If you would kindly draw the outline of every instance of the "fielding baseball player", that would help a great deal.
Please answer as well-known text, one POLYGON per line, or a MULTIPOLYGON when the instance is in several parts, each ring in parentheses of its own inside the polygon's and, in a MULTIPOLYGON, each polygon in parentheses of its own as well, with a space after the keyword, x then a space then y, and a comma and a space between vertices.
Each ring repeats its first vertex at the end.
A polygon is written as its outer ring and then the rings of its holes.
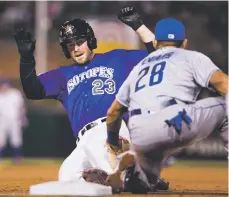
MULTIPOLYGON (((72 59, 74 63, 68 66, 63 66, 54 70, 49 71, 38 76, 35 69, 35 58, 34 60, 35 43, 30 34, 23 29, 18 29, 14 35, 20 55, 20 76, 22 85, 27 98, 36 100, 43 99, 55 99, 61 102, 67 112, 76 141, 77 146, 69 156, 65 160, 61 166, 59 172, 59 181, 71 181, 81 178, 83 170, 94 167, 105 170, 108 174, 112 172, 112 166, 108 157, 107 149, 104 145, 106 140, 106 113, 108 108, 114 99, 119 88, 130 72, 135 65, 148 54, 147 51, 139 50, 128 50, 118 49, 102 54, 96 54, 92 51, 97 47, 97 42, 92 28, 87 22, 81 19, 75 19, 66 22, 61 26, 60 33, 60 44, 66 57, 72 59)), ((133 10, 126 9, 119 12, 119 18, 124 20, 128 11, 127 17, 133 17, 128 23, 134 30, 138 30, 143 23, 133 10)), ((123 122, 120 133, 122 143, 128 147, 129 133, 124 121, 123 122)), ((150 37, 150 42, 152 45, 152 37, 150 37)), ((151 36, 153 34, 149 31, 151 36)), ((126 150, 125 147, 122 151, 126 150)))
POLYGON ((107 112, 107 141, 113 148, 117 150, 121 147, 118 137, 119 129, 122 124, 121 120, 121 116, 128 108, 129 118, 128 127, 130 132, 131 146, 133 153, 129 152, 123 155, 115 172, 108 177, 107 184, 116 188, 120 187, 126 191, 137 193, 144 193, 150 191, 154 191, 154 185, 157 181, 161 170, 161 162, 174 151, 184 146, 189 145, 207 137, 213 131, 217 129, 228 151, 228 126, 225 101, 224 95, 227 95, 228 85, 228 76, 219 69, 208 57, 201 53, 185 49, 187 42, 185 35, 185 27, 181 22, 171 18, 167 18, 158 22, 155 29, 155 35, 154 46, 156 50, 150 54, 137 64, 121 87, 117 95, 115 100, 107 112), (198 101, 196 99, 200 91, 203 87, 208 88, 213 88, 223 96, 203 99, 198 101), (127 173, 123 185, 120 178, 120 172, 128 168, 127 173))

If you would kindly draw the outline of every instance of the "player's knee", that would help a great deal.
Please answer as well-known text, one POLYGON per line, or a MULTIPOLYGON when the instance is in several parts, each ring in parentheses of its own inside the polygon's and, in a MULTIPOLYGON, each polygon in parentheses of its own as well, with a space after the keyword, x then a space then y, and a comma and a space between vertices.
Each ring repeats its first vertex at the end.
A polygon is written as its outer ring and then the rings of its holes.
POLYGON ((71 181, 71 176, 70 178, 69 173, 67 173, 61 169, 60 168, 58 175, 58 180, 61 181, 71 181))

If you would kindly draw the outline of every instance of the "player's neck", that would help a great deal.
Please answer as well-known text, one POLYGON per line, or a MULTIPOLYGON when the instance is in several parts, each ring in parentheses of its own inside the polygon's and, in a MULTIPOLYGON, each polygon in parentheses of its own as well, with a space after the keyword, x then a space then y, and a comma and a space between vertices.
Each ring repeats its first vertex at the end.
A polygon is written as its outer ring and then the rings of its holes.
POLYGON ((161 46, 157 47, 157 49, 172 48, 178 48, 175 46, 161 46))

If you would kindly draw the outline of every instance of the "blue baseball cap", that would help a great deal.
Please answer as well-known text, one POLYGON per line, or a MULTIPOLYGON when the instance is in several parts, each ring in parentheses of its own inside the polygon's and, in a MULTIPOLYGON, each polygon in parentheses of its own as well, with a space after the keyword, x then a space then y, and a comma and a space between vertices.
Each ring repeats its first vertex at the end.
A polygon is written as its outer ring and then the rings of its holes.
POLYGON ((173 41, 184 40, 185 38, 185 28, 182 22, 179 21, 175 19, 171 18, 167 18, 159 21, 158 22, 156 25, 155 30, 155 39, 158 40, 169 41, 173 41))

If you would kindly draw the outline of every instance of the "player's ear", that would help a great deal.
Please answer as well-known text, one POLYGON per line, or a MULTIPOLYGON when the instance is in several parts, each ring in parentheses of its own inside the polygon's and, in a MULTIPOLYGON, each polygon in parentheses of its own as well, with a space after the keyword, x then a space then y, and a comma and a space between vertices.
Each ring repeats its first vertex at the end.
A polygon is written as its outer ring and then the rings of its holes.
POLYGON ((157 40, 154 39, 153 42, 153 46, 155 50, 157 46, 157 40))
POLYGON ((181 47, 181 48, 186 49, 187 47, 188 40, 186 39, 185 39, 182 44, 181 47))

